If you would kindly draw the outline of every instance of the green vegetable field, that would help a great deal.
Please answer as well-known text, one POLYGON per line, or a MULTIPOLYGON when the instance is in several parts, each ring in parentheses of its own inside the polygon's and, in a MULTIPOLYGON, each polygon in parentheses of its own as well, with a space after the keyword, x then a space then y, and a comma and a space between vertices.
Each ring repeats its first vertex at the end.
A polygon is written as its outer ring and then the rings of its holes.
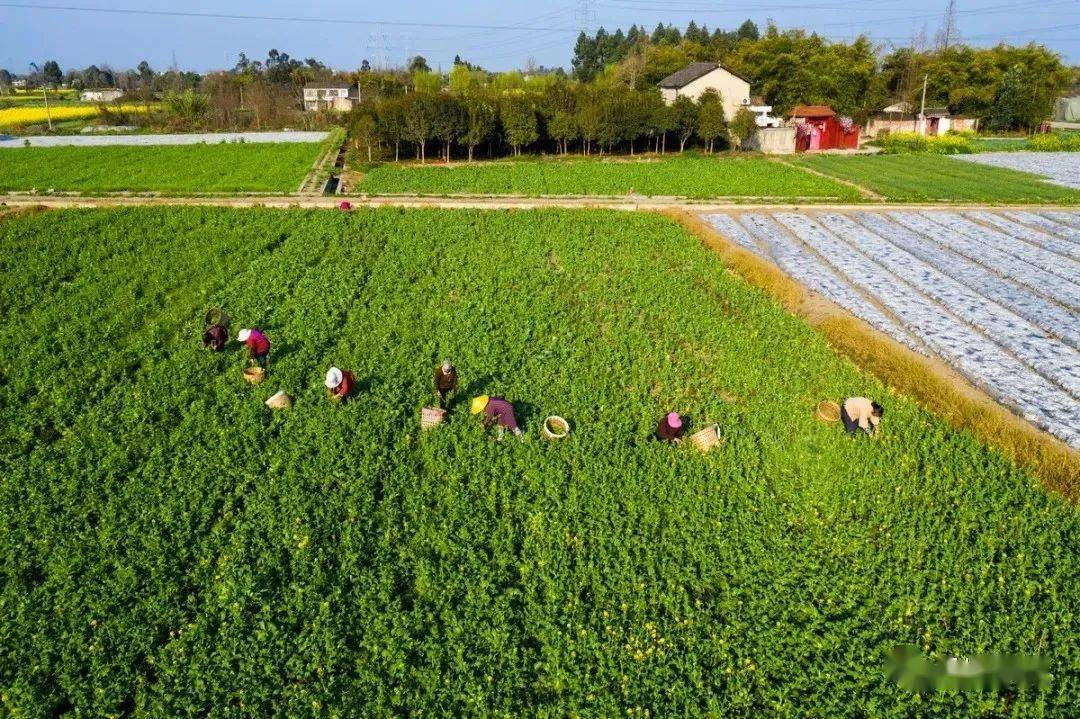
POLYGON ((0 191, 50 190, 80 192, 89 194, 120 191, 157 192, 168 194, 191 194, 245 192, 295 192, 316 158, 320 145, 315 143, 229 143, 188 145, 72 147, 32 147, 0 150, 0 191))
POLYGON ((1037 176, 1007 169, 984 166, 930 154, 908 154, 903 155, 850 156, 832 155, 799 156, 788 161, 858 184, 894 201, 930 201, 941 200, 996 203, 1037 202, 1072 204, 1080 203, 1080 191, 1052 184, 1037 176))
POLYGON ((734 275, 676 223, 656 215, 574 211, 369 210, 352 212, 182 207, 52 211, 0 220, 0 580, 0 714, 19 717, 82 716, 932 717, 1070 716, 1080 704, 1080 561, 1077 511, 997 455, 838 359, 820 336, 734 275), (898 643, 912 643, 932 659, 991 651, 1047 655, 1054 676, 1047 690, 982 694, 910 694, 883 677, 882 661, 898 643), (260 326, 273 342, 270 380, 253 388, 242 381, 240 347, 212 355, 199 345, 203 312, 212 305, 227 307, 236 327, 260 326), (854 439, 812 417, 818 399, 857 393, 881 399, 887 409, 882 440, 854 439), (707 456, 649 440, 660 414, 671 409, 722 428, 723 445, 707 456), (447 424, 422 435, 418 425, 436 361, 456 362, 463 383, 447 424), (482 391, 514 400, 528 438, 497 443, 468 412, 468 399, 482 391), (344 406, 327 401, 321 378, 331 363, 354 372, 361 391, 344 406), (538 427, 548 413, 567 417, 574 430, 562 443, 541 441, 538 427), (274 414, 262 402, 280 388, 295 396, 293 409, 274 414))
POLYGON ((860 198, 854 188, 763 158, 691 156, 646 160, 536 159, 466 164, 449 167, 389 164, 378 165, 366 172, 362 181, 354 186, 355 191, 376 194, 417 194, 440 195, 467 194, 539 196, 558 195, 624 196, 631 193, 650 196, 679 196, 693 198, 731 197, 807 197, 854 201, 860 198))

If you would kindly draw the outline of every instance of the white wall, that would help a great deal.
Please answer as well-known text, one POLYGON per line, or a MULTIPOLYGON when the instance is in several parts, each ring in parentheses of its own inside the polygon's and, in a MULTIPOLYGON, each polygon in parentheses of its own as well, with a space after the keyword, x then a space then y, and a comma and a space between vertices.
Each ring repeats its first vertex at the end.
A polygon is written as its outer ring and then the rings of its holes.
POLYGON ((795 152, 795 143, 796 133, 795 128, 779 127, 777 128, 763 128, 759 129, 755 138, 748 143, 749 149, 756 150, 770 154, 790 154, 795 152))
POLYGON ((725 117, 729 122, 741 106, 749 102, 750 94, 750 84, 721 68, 717 68, 678 90, 666 88, 661 89, 662 97, 665 103, 672 104, 677 97, 686 96, 695 101, 708 89, 714 89, 721 95, 725 113, 725 117))

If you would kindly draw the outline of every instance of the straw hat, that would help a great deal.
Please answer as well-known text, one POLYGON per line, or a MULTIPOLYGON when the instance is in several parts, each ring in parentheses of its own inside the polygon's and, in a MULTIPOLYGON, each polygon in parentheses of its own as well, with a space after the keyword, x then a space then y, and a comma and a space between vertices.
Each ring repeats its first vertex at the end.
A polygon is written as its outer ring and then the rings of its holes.
POLYGON ((480 395, 472 400, 470 407, 471 414, 477 414, 484 411, 488 405, 489 399, 489 395, 480 395))
POLYGON ((343 377, 342 371, 336 367, 331 367, 327 372, 325 378, 325 386, 330 389, 334 389, 341 384, 343 377))
POLYGON ((237 341, 242 342, 246 342, 251 334, 251 329, 241 329, 237 336, 237 341))

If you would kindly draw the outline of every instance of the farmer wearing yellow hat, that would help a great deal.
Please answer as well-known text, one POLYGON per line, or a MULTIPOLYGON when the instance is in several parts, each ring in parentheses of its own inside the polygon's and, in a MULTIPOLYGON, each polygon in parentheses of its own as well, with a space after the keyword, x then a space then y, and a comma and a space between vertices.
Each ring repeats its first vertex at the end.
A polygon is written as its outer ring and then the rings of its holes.
POLYGON ((508 429, 523 442, 524 436, 517 422, 513 405, 503 397, 480 395, 472 400, 470 410, 473 415, 484 413, 483 424, 485 428, 490 426, 493 422, 497 422, 499 440, 503 439, 504 431, 508 429))

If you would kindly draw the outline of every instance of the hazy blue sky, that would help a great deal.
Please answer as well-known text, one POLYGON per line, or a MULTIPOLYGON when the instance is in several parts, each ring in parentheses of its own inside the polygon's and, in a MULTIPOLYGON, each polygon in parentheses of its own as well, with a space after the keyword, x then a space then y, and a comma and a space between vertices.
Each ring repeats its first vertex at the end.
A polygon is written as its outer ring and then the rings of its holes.
MULTIPOLYGON (((400 64, 408 55, 423 54, 433 66, 449 67, 455 52, 492 70, 520 67, 531 57, 540 65, 569 67, 574 40, 581 26, 615 28, 671 22, 681 27, 693 19, 710 27, 734 28, 748 17, 763 27, 771 17, 780 27, 802 26, 842 40, 864 32, 879 42, 905 44, 923 29, 930 41, 940 26, 948 0, 777 0, 714 2, 691 0, 597 0, 590 2, 519 2, 488 0, 385 2, 238 0, 227 2, 181 0, 48 0, 7 3, 0 0, 0 67, 24 73, 30 61, 58 60, 64 69, 98 63, 126 69, 145 59, 160 70, 175 61, 179 66, 203 71, 233 65, 239 51, 261 60, 272 46, 299 58, 314 56, 338 69, 355 69, 365 57, 373 63, 400 64), (89 8, 277 17, 273 19, 237 19, 96 12, 89 8), (85 9, 46 10, 49 5, 85 9)), ((1080 63, 1080 0, 956 0, 957 24, 962 40, 985 46, 1001 40, 1022 44, 1036 39, 1059 51, 1070 63, 1080 63)))

